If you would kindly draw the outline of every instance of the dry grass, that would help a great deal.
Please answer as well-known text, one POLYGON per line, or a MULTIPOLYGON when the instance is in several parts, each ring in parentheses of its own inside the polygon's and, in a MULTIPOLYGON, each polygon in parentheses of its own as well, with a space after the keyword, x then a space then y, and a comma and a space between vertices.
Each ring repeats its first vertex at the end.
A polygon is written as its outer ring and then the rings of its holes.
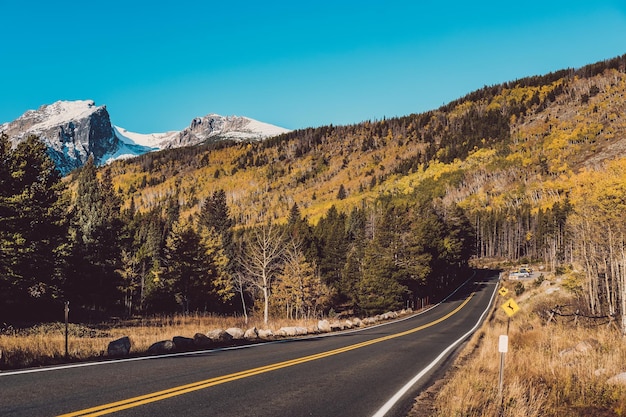
MULTIPOLYGON (((626 342, 615 328, 605 325, 583 325, 561 317, 558 322, 546 325, 545 306, 572 302, 562 289, 549 294, 548 287, 552 290, 558 286, 557 282, 546 281, 543 285, 523 294, 517 299, 521 309, 511 320, 509 332, 509 353, 505 354, 504 379, 502 401, 498 397, 498 386, 500 363, 498 348, 499 335, 506 334, 507 317, 498 306, 505 301, 500 297, 490 319, 472 339, 458 358, 455 370, 436 395, 429 416, 445 417, 502 416, 512 417, 557 416, 626 416, 626 385, 608 382, 611 377, 626 371, 626 342)), ((418 411, 416 406, 410 416, 414 417, 427 415, 418 411)), ((512 290, 514 285, 506 284, 512 290)))
POLYGON ((276 330, 284 326, 311 326, 317 322, 301 320, 272 320, 266 327, 261 320, 252 318, 247 325, 242 318, 230 318, 200 315, 179 316, 170 317, 156 317, 149 319, 140 319, 102 324, 92 327, 70 323, 68 343, 69 358, 65 358, 65 323, 53 323, 31 327, 26 329, 0 328, 0 369, 10 369, 98 358, 104 356, 109 342, 128 335, 132 346, 131 353, 138 354, 144 353, 155 342, 172 339, 176 336, 192 337, 197 333, 205 333, 214 329, 225 329, 231 327, 249 328, 254 327, 276 330))

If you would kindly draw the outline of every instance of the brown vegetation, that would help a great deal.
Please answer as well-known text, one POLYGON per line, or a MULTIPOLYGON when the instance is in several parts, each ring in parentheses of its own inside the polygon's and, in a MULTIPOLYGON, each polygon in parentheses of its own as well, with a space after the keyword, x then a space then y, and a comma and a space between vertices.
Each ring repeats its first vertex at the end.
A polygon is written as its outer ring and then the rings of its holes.
POLYGON ((172 340, 175 336, 192 337, 197 333, 206 333, 211 330, 234 327, 249 328, 253 327, 270 329, 275 331, 285 326, 300 326, 307 327, 316 324, 311 320, 273 320, 265 327, 262 317, 258 319, 252 317, 246 326, 244 318, 222 317, 208 315, 193 314, 189 315, 166 316, 106 323, 93 326, 74 324, 69 324, 69 357, 65 358, 65 325, 61 323, 42 324, 22 329, 0 328, 0 369, 11 369, 47 365, 93 359, 104 358, 109 342, 128 335, 131 342, 131 354, 145 354, 152 344, 164 340, 172 340))
MULTIPOLYGON (((498 349, 499 336, 506 333, 508 318, 500 307, 504 300, 500 298, 495 304, 493 313, 483 327, 469 341, 446 379, 418 399, 410 417, 491 416, 524 417, 543 416, 622 416, 626 414, 626 384, 615 382, 611 378, 626 371, 626 345, 617 327, 607 319, 585 319, 582 315, 562 316, 548 314, 555 305, 570 305, 573 311, 583 311, 585 302, 578 304, 576 297, 565 289, 566 279, 553 277, 540 283, 525 282, 526 291, 517 299, 521 309, 511 320, 509 334, 509 351, 505 356, 503 395, 501 401, 498 396, 500 356, 498 349)), ((515 282, 506 282, 511 294, 515 292, 515 282)))

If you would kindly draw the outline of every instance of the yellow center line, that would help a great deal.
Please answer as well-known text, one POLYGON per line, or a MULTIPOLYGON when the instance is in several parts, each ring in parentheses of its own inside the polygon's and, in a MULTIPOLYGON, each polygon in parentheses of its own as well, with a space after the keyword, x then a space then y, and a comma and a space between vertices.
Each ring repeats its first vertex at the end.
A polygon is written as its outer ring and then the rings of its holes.
POLYGON ((454 310, 438 319, 418 327, 403 332, 381 337, 367 341, 320 353, 273 364, 208 379, 152 393, 94 407, 58 416, 59 417, 94 417, 108 414, 158 401, 229 382, 272 371, 324 358, 411 334, 435 325, 444 321, 460 311, 470 300, 474 296, 473 292, 467 299, 454 310))

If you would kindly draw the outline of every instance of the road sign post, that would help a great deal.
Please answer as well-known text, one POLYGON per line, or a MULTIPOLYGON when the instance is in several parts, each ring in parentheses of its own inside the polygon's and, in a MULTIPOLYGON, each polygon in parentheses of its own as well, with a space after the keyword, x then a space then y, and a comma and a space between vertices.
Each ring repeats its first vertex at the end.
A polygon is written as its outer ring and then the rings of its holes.
MULTIPOLYGON (((499 307, 508 315, 507 326, 507 334, 499 337, 500 366, 499 377, 499 386, 498 390, 499 394, 500 414, 502 414, 503 400, 503 385, 504 363, 505 354, 508 352, 508 336, 510 324, 512 316, 516 314, 520 308, 514 299, 510 298, 499 307)), ((507 295, 508 291, 503 294, 501 289, 501 296, 507 295)))
POLYGON ((499 398, 502 399, 503 387, 504 360, 505 355, 508 351, 508 335, 501 335, 499 338, 500 365, 499 378, 499 398))
POLYGON ((69 330, 68 326, 69 312, 69 301, 65 301, 64 314, 65 312, 65 357, 67 358, 69 357, 68 340, 68 336, 69 330))

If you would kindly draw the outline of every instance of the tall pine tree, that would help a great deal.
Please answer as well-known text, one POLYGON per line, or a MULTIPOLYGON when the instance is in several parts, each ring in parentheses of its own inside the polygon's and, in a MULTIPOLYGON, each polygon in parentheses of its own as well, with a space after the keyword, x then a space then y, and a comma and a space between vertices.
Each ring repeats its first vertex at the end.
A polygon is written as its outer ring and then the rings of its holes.
POLYGON ((43 314, 46 308, 61 297, 63 284, 62 271, 66 255, 67 241, 66 202, 63 197, 64 188, 53 162, 48 155, 46 146, 36 136, 30 136, 12 149, 6 135, 0 135, 0 309, 4 308, 9 315, 19 309, 27 311, 33 315, 43 314))

